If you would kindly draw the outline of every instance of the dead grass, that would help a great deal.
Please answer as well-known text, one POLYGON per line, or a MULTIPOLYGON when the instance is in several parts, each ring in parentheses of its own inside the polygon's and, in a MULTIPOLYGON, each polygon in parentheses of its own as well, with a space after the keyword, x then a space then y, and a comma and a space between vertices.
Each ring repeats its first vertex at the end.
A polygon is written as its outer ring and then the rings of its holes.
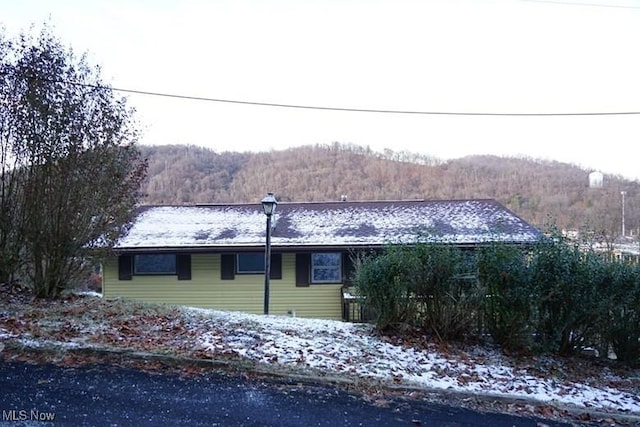
MULTIPOLYGON (((94 295, 70 294, 59 300, 36 300, 23 289, 0 284, 0 337, 16 338, 22 342, 51 342, 60 345, 69 344, 113 350, 115 355, 127 352, 140 352, 171 357, 208 361, 212 360, 242 362, 241 357, 235 352, 222 349, 213 356, 195 344, 204 333, 223 336, 231 328, 239 328, 258 333, 258 327, 252 328, 250 324, 234 325, 217 322, 210 318, 203 320, 193 313, 188 314, 179 307, 126 300, 101 298, 94 295)), ((539 376, 550 377, 603 387, 610 387, 640 395, 640 371, 626 368, 612 363, 586 359, 565 360, 552 358, 537 357, 533 358, 510 358, 509 362, 539 376)), ((471 356, 476 361, 493 358, 496 351, 480 347, 444 346, 429 341, 423 337, 387 337, 380 338, 408 348, 425 348, 459 359, 471 356)), ((45 357, 56 358, 66 364, 89 363, 105 359, 87 353, 83 356, 76 354, 54 355, 45 357)), ((144 362, 146 367, 161 366, 161 361, 151 359, 144 362)), ((362 379, 362 388, 372 387, 370 383, 362 379)), ((320 376, 324 373, 311 371, 302 373, 320 376)), ((299 372, 287 367, 292 375, 299 372)), ((458 381, 464 381, 469 379, 462 377, 458 381)), ((269 366, 263 370, 268 373, 269 366)))
MULTIPOLYGON (((121 299, 110 299, 98 297, 94 294, 69 294, 58 300, 48 300, 36 299, 24 289, 0 284, 0 334, 27 339, 81 343, 143 351, 151 351, 193 357, 204 357, 200 349, 193 348, 190 344, 198 336, 206 332, 224 334, 226 329, 235 326, 230 324, 219 325, 212 323, 211 319, 202 320, 196 315, 186 314, 180 307, 121 299)), ((533 374, 558 377, 559 379, 584 380, 588 383, 601 376, 602 370, 613 370, 625 377, 640 381, 640 371, 626 368, 613 362, 587 358, 559 359, 547 357, 516 357, 508 359, 516 366, 525 367, 533 374)), ((465 358, 471 353, 477 361, 491 356, 495 351, 486 351, 482 346, 444 345, 435 343, 423 336, 385 336, 380 339, 405 347, 421 348, 445 352, 456 358, 465 358)), ((234 325, 254 332, 259 329, 258 325, 234 325)))

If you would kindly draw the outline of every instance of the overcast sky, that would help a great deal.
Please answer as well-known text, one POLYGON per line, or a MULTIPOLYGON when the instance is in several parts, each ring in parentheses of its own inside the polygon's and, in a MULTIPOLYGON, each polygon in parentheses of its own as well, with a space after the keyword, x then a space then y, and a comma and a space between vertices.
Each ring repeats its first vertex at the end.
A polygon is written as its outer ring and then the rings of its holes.
MULTIPOLYGON (((104 81, 117 88, 235 101, 337 108, 443 113, 640 113, 640 0, 569 0, 547 1, 515 0, 416 0, 321 0, 313 1, 119 0, 0 0, 0 20, 10 35, 48 20, 63 43, 80 52, 89 51, 90 62, 101 65, 104 81)), ((221 151, 259 151, 335 141, 367 146, 375 150, 411 151, 445 159, 474 154, 492 154, 557 160, 640 180, 640 114, 565 116, 506 116, 382 113, 304 109, 191 100, 128 94, 130 104, 136 107, 144 130, 143 144, 195 144, 221 151)))

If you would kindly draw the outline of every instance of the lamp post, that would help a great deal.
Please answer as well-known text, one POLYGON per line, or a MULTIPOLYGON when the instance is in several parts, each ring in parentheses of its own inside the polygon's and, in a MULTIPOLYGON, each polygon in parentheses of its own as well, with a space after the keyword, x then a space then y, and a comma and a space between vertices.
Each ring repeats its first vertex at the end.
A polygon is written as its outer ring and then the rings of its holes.
POLYGON ((622 201, 622 229, 621 229, 623 239, 625 236, 625 199, 626 191, 621 191, 622 201))
POLYGON ((265 274, 264 297, 264 314, 269 315, 269 294, 270 278, 271 238, 271 218, 275 211, 277 205, 277 201, 273 194, 270 191, 261 201, 264 212, 267 218, 266 221, 266 233, 265 256, 265 274))

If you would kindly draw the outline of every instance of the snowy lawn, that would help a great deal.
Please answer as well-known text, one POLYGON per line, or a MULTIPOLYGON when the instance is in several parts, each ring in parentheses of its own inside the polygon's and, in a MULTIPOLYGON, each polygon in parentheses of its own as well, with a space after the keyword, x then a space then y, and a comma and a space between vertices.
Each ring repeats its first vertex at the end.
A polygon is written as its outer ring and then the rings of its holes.
MULTIPOLYGON (((191 323, 210 330, 199 335, 195 344, 213 358, 219 353, 233 353, 257 362, 298 368, 302 367, 316 369, 329 374, 370 377, 401 385, 458 391, 537 400, 543 402, 575 405, 582 408, 616 410, 640 415, 640 396, 636 393, 622 391, 612 387, 597 387, 552 377, 533 376, 524 368, 515 367, 512 362, 497 352, 475 348, 468 352, 458 351, 445 354, 434 347, 426 349, 416 349, 394 344, 374 334, 370 326, 331 321, 270 316, 263 316, 196 309, 184 309, 191 323)), ((605 371, 600 379, 614 383, 626 380, 605 371)))
POLYGON ((640 416, 640 372, 584 361, 537 358, 522 360, 506 357, 496 350, 484 347, 442 347, 423 339, 417 340, 378 336, 369 325, 276 316, 266 316, 104 299, 94 295, 75 296, 59 301, 36 301, 19 294, 3 291, 0 295, 0 358, 6 342, 13 341, 31 346, 52 345, 67 348, 122 348, 194 358, 250 361, 283 373, 302 373, 355 380, 373 380, 395 386, 431 390, 443 390, 526 399, 557 406, 571 405, 577 409, 614 412, 640 416))

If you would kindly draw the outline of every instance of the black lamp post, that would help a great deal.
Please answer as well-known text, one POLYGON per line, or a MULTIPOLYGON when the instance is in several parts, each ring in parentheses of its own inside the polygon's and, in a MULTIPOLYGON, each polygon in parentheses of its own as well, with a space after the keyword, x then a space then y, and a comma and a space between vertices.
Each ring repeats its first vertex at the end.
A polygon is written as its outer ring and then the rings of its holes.
POLYGON ((625 199, 626 191, 621 191, 622 201, 622 230, 621 228, 622 233, 622 237, 624 240, 625 234, 625 199))
POLYGON ((270 278, 271 238, 271 218, 275 211, 277 205, 277 201, 273 194, 274 193, 269 193, 261 201, 264 212, 267 218, 266 223, 266 234, 265 257, 265 275, 264 298, 264 314, 269 315, 269 294, 270 278))

